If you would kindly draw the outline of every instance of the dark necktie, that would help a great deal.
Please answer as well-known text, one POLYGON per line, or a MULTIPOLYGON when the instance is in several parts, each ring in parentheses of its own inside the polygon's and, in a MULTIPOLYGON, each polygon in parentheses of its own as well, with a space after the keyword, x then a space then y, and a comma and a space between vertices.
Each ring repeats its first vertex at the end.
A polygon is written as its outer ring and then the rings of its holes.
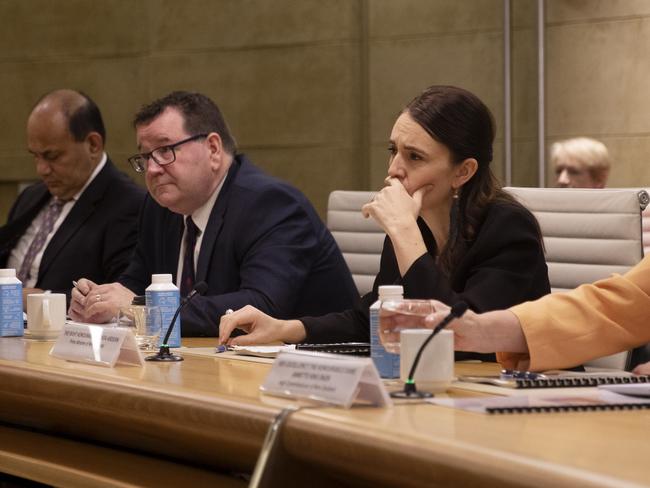
POLYGON ((60 215, 65 202, 55 199, 47 207, 42 223, 28 249, 17 275, 18 279, 24 282, 30 278, 32 265, 36 256, 43 248, 47 237, 52 230, 54 224, 60 215))
POLYGON ((199 229, 189 215, 185 220, 185 224, 186 230, 184 244, 185 242, 185 247, 181 278, 181 282, 180 291, 181 297, 187 297, 193 288, 195 283, 195 276, 194 255, 197 237, 199 236, 201 231, 199 229))

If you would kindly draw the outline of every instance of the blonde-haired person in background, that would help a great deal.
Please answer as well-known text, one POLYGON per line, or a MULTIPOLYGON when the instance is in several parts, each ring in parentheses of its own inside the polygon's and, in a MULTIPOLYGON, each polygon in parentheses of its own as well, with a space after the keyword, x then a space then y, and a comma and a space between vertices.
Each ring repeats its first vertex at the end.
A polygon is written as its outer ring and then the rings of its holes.
POLYGON ((554 167, 556 176, 556 186, 567 188, 605 188, 611 164, 611 159, 605 145, 597 140, 585 137, 579 137, 556 142, 551 147, 551 161, 554 167))

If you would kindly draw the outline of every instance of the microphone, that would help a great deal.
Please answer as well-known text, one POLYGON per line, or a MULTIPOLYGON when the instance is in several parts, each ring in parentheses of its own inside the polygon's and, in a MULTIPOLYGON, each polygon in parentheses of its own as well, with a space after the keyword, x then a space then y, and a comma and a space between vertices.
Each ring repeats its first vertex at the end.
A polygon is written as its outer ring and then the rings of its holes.
POLYGON ((144 359, 147 361, 162 361, 167 362, 182 361, 183 357, 175 354, 171 354, 170 349, 167 343, 169 339, 177 318, 182 308, 186 305, 197 295, 202 295, 207 291, 208 287, 206 281, 202 281, 197 283, 187 297, 183 298, 179 306, 176 310, 174 315, 168 328, 159 350, 155 355, 148 356, 144 359))
POLYGON ((409 399, 420 399, 434 396, 428 392, 418 392, 416 386, 414 377, 418 363, 424 350, 429 343, 435 336, 455 319, 461 317, 468 309, 468 305, 464 302, 459 302, 452 306, 450 312, 432 332, 421 345, 416 355, 402 391, 393 392, 389 395, 394 398, 409 399))

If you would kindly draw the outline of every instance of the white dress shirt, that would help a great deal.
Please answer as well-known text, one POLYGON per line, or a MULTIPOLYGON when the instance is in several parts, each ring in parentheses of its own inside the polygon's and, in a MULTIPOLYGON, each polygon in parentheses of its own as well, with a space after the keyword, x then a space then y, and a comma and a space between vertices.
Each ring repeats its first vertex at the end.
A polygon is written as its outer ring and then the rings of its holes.
MULTIPOLYGON (((224 177, 206 203, 191 214, 192 220, 199 230, 199 235, 197 236, 194 251, 194 272, 196 277, 196 272, 198 263, 198 259, 205 230, 207 226, 211 212, 227 176, 224 177)), ((185 224, 185 219, 188 215, 183 215, 184 228, 179 255, 176 278, 176 284, 180 289, 185 248, 185 238, 187 231, 185 224)))

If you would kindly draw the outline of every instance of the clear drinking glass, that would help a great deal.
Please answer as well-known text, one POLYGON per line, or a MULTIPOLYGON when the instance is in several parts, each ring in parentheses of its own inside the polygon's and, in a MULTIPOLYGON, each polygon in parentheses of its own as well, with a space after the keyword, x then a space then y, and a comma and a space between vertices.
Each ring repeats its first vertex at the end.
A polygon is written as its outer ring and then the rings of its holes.
POLYGON ((424 300, 407 299, 399 301, 388 301, 382 302, 379 317, 380 340, 386 351, 393 353, 400 353, 400 332, 404 329, 410 329, 425 328, 425 318, 430 314, 435 312, 435 308, 431 300, 424 300))
POLYGON ((160 308, 156 306, 136 305, 130 305, 119 309, 117 317, 117 326, 131 328, 133 331, 139 348, 144 351, 155 351, 158 349, 162 323, 162 318, 160 308))

